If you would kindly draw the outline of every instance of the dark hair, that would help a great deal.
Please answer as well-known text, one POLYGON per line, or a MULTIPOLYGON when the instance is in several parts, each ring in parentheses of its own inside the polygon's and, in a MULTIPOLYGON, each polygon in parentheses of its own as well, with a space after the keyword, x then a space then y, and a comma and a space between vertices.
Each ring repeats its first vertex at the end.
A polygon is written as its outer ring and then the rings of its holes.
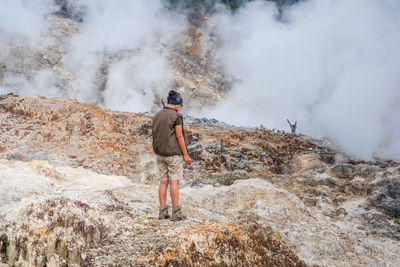
POLYGON ((178 93, 179 92, 173 91, 175 90, 170 90, 168 94, 168 98, 169 97, 178 93))
POLYGON ((168 104, 179 105, 183 105, 183 100, 181 94, 173 90, 171 90, 170 92, 169 90, 167 101, 168 104))

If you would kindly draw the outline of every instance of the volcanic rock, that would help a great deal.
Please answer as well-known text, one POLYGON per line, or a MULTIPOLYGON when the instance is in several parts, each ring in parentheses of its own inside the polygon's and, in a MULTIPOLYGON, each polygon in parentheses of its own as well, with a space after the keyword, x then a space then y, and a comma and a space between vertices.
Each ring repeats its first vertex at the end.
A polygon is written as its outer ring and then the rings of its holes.
POLYGON ((181 203, 188 220, 175 223, 168 220, 158 220, 157 184, 160 179, 151 145, 151 115, 105 110, 95 105, 68 99, 3 95, 0 99, 0 262, 9 265, 61 266, 104 265, 205 265, 216 264, 232 266, 244 265, 287 266, 321 265, 326 266, 399 266, 400 243, 398 208, 399 163, 394 161, 384 162, 365 162, 342 156, 343 152, 334 150, 313 138, 254 128, 234 127, 215 120, 187 118, 185 125, 191 144, 188 148, 194 163, 184 169, 185 179, 180 183, 181 203))

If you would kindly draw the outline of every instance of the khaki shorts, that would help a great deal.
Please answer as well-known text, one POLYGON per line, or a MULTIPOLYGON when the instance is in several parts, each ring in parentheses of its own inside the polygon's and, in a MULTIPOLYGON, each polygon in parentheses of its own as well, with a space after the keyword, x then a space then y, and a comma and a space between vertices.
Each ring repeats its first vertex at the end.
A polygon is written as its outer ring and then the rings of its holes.
POLYGON ((160 180, 179 180, 183 178, 183 156, 181 155, 167 156, 162 156, 156 155, 157 157, 157 165, 159 170, 160 176, 160 180))

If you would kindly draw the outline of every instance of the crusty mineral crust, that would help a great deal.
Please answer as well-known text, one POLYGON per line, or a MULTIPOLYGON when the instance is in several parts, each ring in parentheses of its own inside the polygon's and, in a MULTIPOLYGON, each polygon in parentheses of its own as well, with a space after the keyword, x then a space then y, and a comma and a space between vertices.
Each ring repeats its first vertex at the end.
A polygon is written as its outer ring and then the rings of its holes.
MULTIPOLYGON (((157 180, 149 169, 154 167, 155 162, 151 144, 151 116, 138 113, 120 112, 109 110, 105 110, 93 104, 82 103, 76 100, 55 98, 37 97, 25 97, 13 95, 2 95, 0 99, 1 122, 0 155, 9 158, 23 160, 30 160, 34 158, 39 158, 74 166, 82 166, 96 171, 100 173, 122 175, 135 179, 140 176, 144 179, 157 180)), ((267 175, 272 174, 291 173, 295 170, 288 165, 291 159, 297 155, 308 154, 317 152, 316 162, 331 160, 334 156, 332 152, 299 137, 283 133, 277 133, 263 129, 246 129, 215 123, 194 122, 186 125, 192 144, 188 149, 195 163, 191 168, 209 173, 225 171, 243 170, 267 175)), ((194 172, 186 172, 190 175, 194 172)))
POLYGON ((164 265, 181 266, 191 265, 240 266, 302 266, 306 263, 328 266, 398 266, 400 250, 398 207, 399 162, 393 161, 368 162, 349 158, 324 140, 261 128, 246 128, 230 126, 215 120, 187 118, 185 126, 192 142, 188 149, 194 164, 185 167, 185 179, 181 184, 181 202, 188 220, 176 223, 156 219, 158 213, 157 188, 158 174, 151 146, 151 115, 105 110, 95 105, 67 99, 2 95, 0 102, 0 262, 11 265, 25 264, 62 266, 105 265, 130 266, 164 265))

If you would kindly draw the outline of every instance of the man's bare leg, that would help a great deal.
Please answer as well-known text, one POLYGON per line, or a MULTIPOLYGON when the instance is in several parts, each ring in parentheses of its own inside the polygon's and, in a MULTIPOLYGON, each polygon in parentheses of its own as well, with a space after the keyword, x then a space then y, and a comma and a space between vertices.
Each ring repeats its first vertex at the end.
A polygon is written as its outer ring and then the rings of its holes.
POLYGON ((179 205, 179 189, 178 184, 179 186, 179 180, 171 180, 170 183, 170 193, 172 201, 173 207, 173 209, 171 219, 172 221, 176 221, 185 220, 186 218, 186 216, 184 216, 181 209, 179 205))
MULTIPOLYGON (((161 180, 160 182, 158 194, 159 194, 159 199, 160 205, 166 205, 167 190, 169 182, 169 180, 161 180)), ((172 198, 172 194, 171 192, 171 196, 172 198)))
POLYGON ((179 189, 178 184, 179 186, 179 180, 171 180, 169 181, 170 187, 170 194, 173 206, 178 206, 179 204, 179 189))
POLYGON ((170 217, 168 211, 168 206, 166 205, 166 201, 168 184, 168 180, 162 180, 160 181, 159 190, 159 200, 160 204, 159 219, 167 219, 170 217))

